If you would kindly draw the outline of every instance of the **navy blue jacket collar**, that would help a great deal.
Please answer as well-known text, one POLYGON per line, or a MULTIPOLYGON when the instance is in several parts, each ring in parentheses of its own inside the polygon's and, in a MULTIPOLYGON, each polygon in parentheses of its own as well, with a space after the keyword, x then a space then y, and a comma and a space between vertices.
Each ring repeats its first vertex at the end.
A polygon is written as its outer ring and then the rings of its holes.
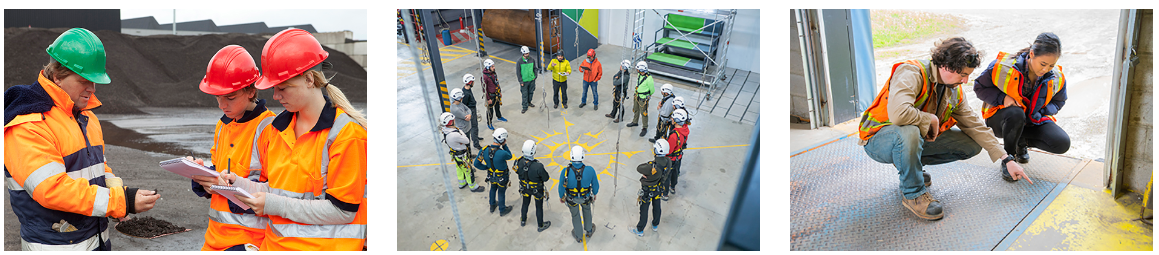
POLYGON ((44 90, 39 82, 35 82, 31 85, 19 85, 11 87, 4 92, 4 101, 5 125, 18 116, 31 113, 41 113, 50 111, 54 105, 53 98, 44 90))
MULTIPOLYGON (((318 120, 314 127, 309 132, 315 132, 327 129, 332 127, 336 114, 336 108, 334 108, 330 99, 324 92, 323 95, 325 103, 321 112, 318 120)), ((283 131, 287 128, 296 113, 285 110, 283 112, 279 113, 272 123, 275 128, 280 131, 283 131)))
MULTIPOLYGON (((266 101, 263 99, 258 99, 256 107, 252 110, 246 111, 238 121, 240 123, 244 123, 254 119, 259 116, 267 110, 265 106, 266 101)), ((232 121, 232 119, 224 115, 219 120, 224 124, 230 124, 232 121)))

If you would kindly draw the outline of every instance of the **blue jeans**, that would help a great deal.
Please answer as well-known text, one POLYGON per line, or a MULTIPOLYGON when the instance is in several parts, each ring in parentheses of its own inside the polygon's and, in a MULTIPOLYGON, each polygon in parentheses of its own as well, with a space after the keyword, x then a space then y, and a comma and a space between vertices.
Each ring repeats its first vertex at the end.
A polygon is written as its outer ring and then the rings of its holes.
POLYGON ((588 89, 590 86, 593 96, 593 105, 598 105, 598 93, 596 85, 597 85, 597 82, 591 82, 583 81, 582 84, 582 90, 583 92, 581 98, 581 104, 586 104, 586 101, 588 89))
POLYGON ((923 139, 917 126, 909 125, 900 126, 889 125, 882 128, 872 137, 868 141, 864 148, 869 157, 878 162, 892 164, 898 169, 900 183, 899 188, 906 199, 913 199, 925 193, 924 179, 922 175, 922 166, 942 164, 971 158, 978 154, 982 148, 971 138, 956 128, 947 131, 942 134, 933 142, 928 142, 923 139))
POLYGON ((489 205, 497 205, 501 212, 506 207, 505 202, 505 197, 506 185, 500 187, 496 184, 491 184, 491 188, 489 194, 489 205), (498 200, 496 200, 496 193, 498 193, 498 200))

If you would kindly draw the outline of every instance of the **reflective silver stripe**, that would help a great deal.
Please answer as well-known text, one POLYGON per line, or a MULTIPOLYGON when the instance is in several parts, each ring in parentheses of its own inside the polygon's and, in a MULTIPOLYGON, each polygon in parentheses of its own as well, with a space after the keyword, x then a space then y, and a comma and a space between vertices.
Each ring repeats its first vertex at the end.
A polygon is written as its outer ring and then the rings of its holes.
POLYGON ((210 207, 208 214, 210 219, 219 223, 235 225, 256 229, 265 229, 269 222, 268 218, 258 216, 249 214, 241 214, 241 215, 228 212, 217 211, 210 207))
POLYGON ((87 180, 105 175, 104 169, 106 164, 102 163, 99 163, 82 169, 75 171, 68 172, 69 177, 74 179, 78 178, 87 180))
POLYGON ((365 239, 366 225, 360 224, 324 225, 311 225, 289 224, 269 224, 273 233, 280 237, 316 238, 340 238, 365 239))
POLYGON ((278 195, 290 198, 298 199, 311 200, 320 200, 325 199, 325 194, 324 189, 320 194, 316 195, 312 193, 299 193, 280 189, 271 187, 269 189, 269 193, 278 195))
POLYGON ((251 149, 250 168, 250 175, 248 178, 252 180, 257 180, 258 177, 260 177, 260 169, 261 169, 260 158, 258 142, 263 130, 267 126, 273 121, 274 117, 272 116, 267 116, 266 118, 262 119, 259 123, 253 136, 253 141, 251 149), (258 169, 259 171, 253 171, 258 169))
MULTIPOLYGON (((116 178, 116 177, 113 173, 109 172, 104 172, 103 166, 102 168, 101 171, 103 172, 106 179, 116 178)), ((101 164, 103 165, 103 163, 101 164)))
POLYGON ((323 193, 328 188, 328 184, 326 181, 328 170, 328 165, 330 161, 329 156, 329 148, 337 137, 348 123, 353 122, 353 119, 348 114, 344 113, 336 117, 328 135, 327 140, 322 152, 321 159, 321 175, 323 182, 323 193))
POLYGON ((8 190, 15 191, 24 191, 24 188, 18 184, 14 178, 10 177, 6 177, 6 186, 8 190))
POLYGON ((90 216, 95 217, 103 217, 107 214, 108 204, 110 197, 110 189, 103 187, 98 187, 97 193, 95 195, 93 205, 93 210, 90 216))
POLYGON ((37 186, 47 179, 57 174, 65 172, 65 167, 62 163, 54 162, 49 162, 31 173, 26 179, 23 186, 29 196, 32 196, 37 186))
POLYGON ((35 243, 28 242, 21 237, 21 249, 24 251, 91 251, 97 249, 102 242, 98 242, 97 238, 102 237, 103 241, 108 241, 111 237, 110 232, 111 226, 102 233, 103 234, 93 236, 83 241, 74 244, 62 245, 54 245, 35 243))

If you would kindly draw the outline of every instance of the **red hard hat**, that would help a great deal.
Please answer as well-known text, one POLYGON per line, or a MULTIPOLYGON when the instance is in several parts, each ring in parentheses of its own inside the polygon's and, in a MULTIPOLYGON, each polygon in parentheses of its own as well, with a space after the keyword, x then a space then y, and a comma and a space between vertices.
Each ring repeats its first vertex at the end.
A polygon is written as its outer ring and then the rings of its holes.
POLYGON ((238 90, 254 83, 259 77, 259 71, 252 57, 243 47, 236 45, 228 45, 217 52, 213 57, 209 63, 205 75, 199 85, 200 90, 211 95, 224 95, 238 90))
POLYGON ((594 56, 594 49, 589 49, 587 52, 587 56, 592 57, 590 56, 594 56))
POLYGON ((257 82, 256 87, 263 90, 272 87, 298 75, 319 64, 328 57, 329 53, 323 49, 319 42, 307 31, 300 29, 288 29, 280 32, 270 38, 264 46, 261 58, 262 65, 261 69, 262 75, 257 82))

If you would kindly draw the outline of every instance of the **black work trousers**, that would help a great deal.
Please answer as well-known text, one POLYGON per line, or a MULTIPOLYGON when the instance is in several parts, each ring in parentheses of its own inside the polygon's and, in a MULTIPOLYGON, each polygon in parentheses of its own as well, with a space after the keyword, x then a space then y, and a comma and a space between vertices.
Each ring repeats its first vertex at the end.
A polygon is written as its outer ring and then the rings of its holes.
POLYGON ((985 120, 987 126, 993 129, 995 136, 1004 139, 1004 148, 1007 154, 1018 155, 1019 148, 1034 147, 1051 153, 1062 154, 1069 150, 1071 140, 1068 134, 1055 123, 1049 122, 1039 125, 1032 124, 1020 107, 1008 107, 999 110, 989 118, 985 120))
POLYGON ((555 105, 559 105, 561 100, 560 99, 562 93, 562 104, 566 106, 568 101, 567 90, 567 81, 562 82, 553 80, 553 90, 554 92, 553 97, 553 101, 555 105))
POLYGON ((537 222, 537 227, 543 227, 543 209, 542 207, 544 198, 542 193, 547 191, 539 191, 539 194, 522 194, 521 221, 527 221, 527 214, 531 200, 535 200, 535 214, 537 222))
POLYGON ((637 230, 642 232, 647 224, 648 220, 648 209, 651 204, 652 208, 652 225, 657 227, 660 222, 661 210, 661 202, 651 197, 644 199, 644 202, 640 203, 640 219, 636 227, 637 230))

